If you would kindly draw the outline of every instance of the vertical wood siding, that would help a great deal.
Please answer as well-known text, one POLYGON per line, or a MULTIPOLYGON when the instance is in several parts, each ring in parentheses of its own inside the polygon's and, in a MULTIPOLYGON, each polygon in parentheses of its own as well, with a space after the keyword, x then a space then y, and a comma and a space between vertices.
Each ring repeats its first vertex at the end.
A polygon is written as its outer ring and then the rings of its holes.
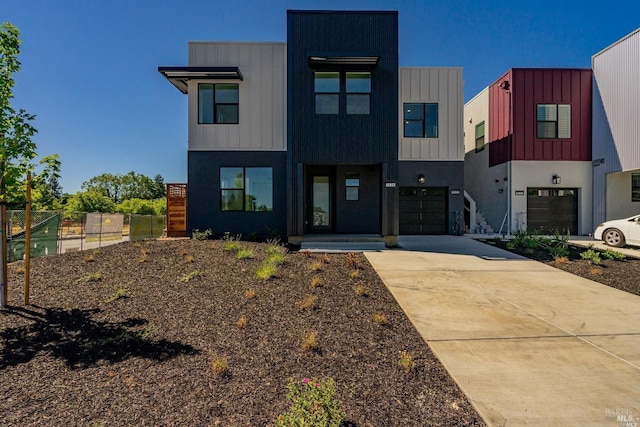
POLYGON ((464 151, 462 131, 463 99, 462 90, 462 68, 401 68, 399 73, 400 89, 399 112, 398 116, 399 160, 464 160, 464 151), (405 138, 403 122, 403 103, 438 103, 438 138, 405 138))
POLYGON ((244 81, 214 80, 193 80, 189 82, 189 150, 247 150, 286 151, 286 44, 280 43, 189 42, 189 66, 237 66, 243 75, 244 81), (198 83, 231 83, 239 83, 239 124, 198 124, 198 83))
POLYGON ((490 152, 490 164, 495 165, 511 160, 554 160, 591 161, 591 69, 513 69, 489 87, 490 105, 489 126, 492 137, 491 144, 495 144, 490 152), (539 139, 536 134, 536 104, 571 104, 571 138, 539 139), (508 92, 499 87, 503 81, 510 81, 511 101, 508 92), (511 102, 511 124, 509 120, 509 102, 511 102), (508 136, 511 125, 512 137, 510 142, 508 136))

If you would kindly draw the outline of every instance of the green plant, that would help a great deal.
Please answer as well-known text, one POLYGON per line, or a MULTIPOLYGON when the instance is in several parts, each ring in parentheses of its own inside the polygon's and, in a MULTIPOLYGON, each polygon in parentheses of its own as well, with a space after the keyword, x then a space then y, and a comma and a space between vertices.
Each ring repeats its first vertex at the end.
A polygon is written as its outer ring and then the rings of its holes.
POLYGON ((412 354, 406 351, 401 351, 400 356, 398 361, 398 365, 407 373, 415 366, 415 362, 414 362, 412 354))
POLYGON ((236 253, 236 257, 239 259, 253 259, 255 256, 254 251, 251 249, 240 248, 236 253))
POLYGON ((555 259, 557 260, 559 258, 563 257, 567 257, 569 254, 569 250, 566 248, 562 246, 549 246, 548 249, 549 254, 555 259))
POLYGON ((98 282, 102 280, 102 275, 100 271, 92 273, 87 273, 86 275, 81 278, 77 280, 77 283, 81 283, 98 282))
POLYGON ((331 378, 323 380, 305 378, 300 382, 290 378, 287 387, 289 391, 286 397, 293 403, 288 411, 278 417, 275 423, 276 427, 317 426, 330 427, 338 427, 342 425, 346 416, 339 401, 335 397, 336 392, 335 381, 331 378))
POLYGON ((113 288, 113 293, 109 298, 105 300, 105 303, 110 303, 119 300, 119 299, 128 298, 128 287, 124 286, 117 286, 113 288))
POLYGON ((349 274, 349 275, 352 279, 356 279, 360 277, 360 270, 351 270, 349 274))
POLYGON ((617 251, 609 249, 604 250, 601 254, 605 259, 617 261, 623 261, 627 258, 626 257, 625 255, 617 251))
POLYGON ((373 314, 372 318, 375 323, 379 325, 384 325, 388 324, 388 320, 385 314, 381 312, 377 312, 373 314))
POLYGON ((206 240, 210 239, 213 235, 213 231, 211 229, 207 229, 203 231, 201 231, 198 229, 194 229, 192 232, 192 239, 195 240, 206 240))
POLYGON ((178 283, 186 283, 193 279, 204 275, 201 271, 197 270, 193 271, 185 274, 178 278, 178 283))
POLYGON ((261 264, 256 271, 256 278, 263 280, 267 280, 274 276, 277 270, 277 266, 273 263, 269 262, 266 261, 261 264))
POLYGON ((224 243, 223 248, 224 251, 235 253, 238 253, 242 248, 241 244, 237 241, 233 240, 229 240, 224 243))
POLYGON ((321 271, 323 267, 322 263, 320 262, 313 262, 310 267, 311 271, 321 271))
POLYGON ((602 264, 602 260, 599 252, 592 249, 588 249, 588 250, 581 253, 580 256, 583 259, 589 262, 589 264, 598 265, 602 264))
POLYGON ((315 276, 311 278, 311 287, 314 288, 320 287, 323 285, 321 277, 315 276))
POLYGON ((210 365, 211 370, 215 377, 220 377, 226 375, 228 372, 229 367, 228 366, 228 361, 226 357, 222 357, 214 355, 212 355, 212 359, 210 365))

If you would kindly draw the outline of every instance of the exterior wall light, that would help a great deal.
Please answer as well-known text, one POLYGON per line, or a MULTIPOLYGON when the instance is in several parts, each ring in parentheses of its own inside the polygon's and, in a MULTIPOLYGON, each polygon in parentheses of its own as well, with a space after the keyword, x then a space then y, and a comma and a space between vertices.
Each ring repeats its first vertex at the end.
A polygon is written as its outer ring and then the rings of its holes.
POLYGON ((426 180, 424 175, 420 174, 418 177, 418 184, 425 184, 426 180))
POLYGON ((552 183, 555 184, 560 184, 561 182, 561 177, 559 175, 555 174, 553 174, 552 177, 552 183))

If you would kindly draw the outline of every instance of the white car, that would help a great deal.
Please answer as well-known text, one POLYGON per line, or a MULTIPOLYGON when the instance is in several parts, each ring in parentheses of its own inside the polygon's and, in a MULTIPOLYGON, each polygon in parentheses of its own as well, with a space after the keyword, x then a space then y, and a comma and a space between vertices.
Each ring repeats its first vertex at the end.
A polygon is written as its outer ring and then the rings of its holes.
POLYGON ((626 244, 640 246, 640 215, 636 215, 631 217, 623 219, 607 221, 599 225, 594 232, 594 239, 603 240, 605 244, 615 247, 621 247, 626 244))

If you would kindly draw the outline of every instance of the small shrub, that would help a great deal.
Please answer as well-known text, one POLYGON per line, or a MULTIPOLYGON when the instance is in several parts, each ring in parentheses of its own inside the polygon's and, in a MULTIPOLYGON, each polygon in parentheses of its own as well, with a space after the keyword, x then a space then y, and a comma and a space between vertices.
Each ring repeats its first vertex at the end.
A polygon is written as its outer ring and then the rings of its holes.
POLYGON ((564 257, 566 258, 569 254, 569 250, 566 248, 562 246, 550 246, 552 247, 548 247, 549 254, 555 259, 559 258, 560 257, 564 257))
POLYGON ((602 262, 599 252, 592 249, 588 249, 588 250, 581 253, 580 256, 583 259, 589 262, 589 264, 596 265, 600 265, 602 262))
POLYGON ((231 240, 226 242, 223 246, 223 250, 228 252, 237 253, 242 249, 242 248, 241 244, 237 241, 231 240))
POLYGON ((317 334, 314 330, 304 336, 301 345, 302 350, 307 351, 313 351, 318 349, 319 347, 317 334))
POLYGON ((303 256, 305 258, 311 258, 312 255, 310 251, 308 250, 304 250, 299 252, 301 256, 303 256))
POLYGON ((284 263, 285 259, 285 254, 280 252, 274 252, 276 253, 268 254, 267 258, 268 262, 269 262, 275 265, 281 265, 284 263))
POLYGON ((95 256, 92 254, 90 254, 88 255, 84 258, 85 263, 86 262, 94 262, 95 260, 95 256))
POLYGON ((139 263, 143 263, 148 261, 148 256, 145 254, 144 254, 140 256, 138 260, 139 263))
POLYGON ((358 296, 362 296, 365 297, 369 296, 370 292, 369 288, 366 287, 362 285, 357 285, 355 288, 355 292, 358 296))
POLYGON ((310 268, 312 272, 313 271, 321 271, 323 267, 323 266, 321 262, 315 262, 313 263, 312 263, 310 268))
POLYGON ((203 231, 201 231, 198 229, 194 229, 192 232, 192 239, 195 240, 206 240, 210 239, 213 235, 213 231, 211 229, 207 229, 203 231))
POLYGON ((360 262, 356 253, 352 252, 347 253, 346 266, 351 269, 357 270, 360 266, 360 262))
POLYGON ((248 249, 240 248, 236 253, 236 257, 241 260, 244 259, 253 259, 255 256, 254 252, 252 249, 248 249))
POLYGON ((360 271, 358 270, 351 270, 349 274, 352 279, 356 279, 360 277, 360 271))
POLYGON ((560 256, 558 257, 557 257, 553 260, 558 264, 568 264, 570 261, 568 257, 564 256, 560 256))
POLYGON ((213 355, 210 365, 212 372, 215 377, 220 377, 226 375, 228 372, 228 361, 226 357, 222 357, 213 355))
POLYGON ((185 262, 188 263, 193 263, 195 261, 195 257, 192 255, 186 255, 185 258, 185 262))
POLYGON ((303 300, 298 302, 297 304, 300 309, 305 310, 314 310, 317 306, 317 301, 318 297, 317 296, 309 294, 305 296, 303 300))
POLYGON ((151 253, 151 250, 148 248, 141 248, 140 253, 141 251, 141 255, 147 255, 151 253))
POLYGON ((381 312, 377 312, 373 314, 372 318, 375 323, 379 325, 384 325, 388 324, 388 320, 385 314, 381 312))
POLYGON ((267 280, 275 276, 277 270, 277 266, 270 262, 263 262, 256 271, 256 277, 261 280, 267 280))
POLYGON ((109 298, 105 300, 105 303, 110 303, 119 300, 119 299, 128 298, 128 288, 124 286, 119 286, 121 287, 114 287, 113 289, 113 293, 109 298))
POLYGON ((97 271, 99 272, 89 273, 87 274, 81 278, 76 281, 79 283, 98 282, 102 280, 102 276, 101 272, 97 271))
POLYGON ((250 289, 245 292, 245 298, 250 300, 256 297, 256 292, 254 289, 250 289))
POLYGON ((323 254, 319 259, 319 261, 323 264, 329 264, 330 260, 330 258, 327 254, 323 254))
POLYGON ((398 364, 407 374, 415 366, 415 362, 414 362, 412 354, 406 351, 401 351, 399 357, 398 364))
POLYGON ((315 379, 304 378, 300 383, 291 378, 287 386, 289 392, 286 397, 292 401, 292 405, 288 411, 277 418, 274 426, 278 427, 314 426, 333 427, 338 427, 343 425, 346 416, 339 401, 335 397, 336 391, 334 379, 319 380, 315 379))
POLYGON ((601 254, 605 259, 617 261, 623 261, 627 258, 626 257, 625 255, 617 251, 610 249, 606 249, 606 250, 601 253, 601 254))
POLYGON ((246 316, 244 315, 242 315, 238 320, 236 323, 236 326, 240 329, 244 329, 246 326, 248 321, 246 316))
POLYGON ((178 279, 178 283, 186 283, 197 277, 203 276, 202 272, 198 270, 194 270, 194 271, 185 274, 178 279))
POLYGON ((589 274, 593 275, 594 276, 599 276, 603 274, 603 270, 602 267, 595 265, 596 266, 592 266, 589 270, 589 274))
POLYGON ((315 276, 311 279, 311 287, 314 288, 320 287, 323 285, 321 277, 315 276))

